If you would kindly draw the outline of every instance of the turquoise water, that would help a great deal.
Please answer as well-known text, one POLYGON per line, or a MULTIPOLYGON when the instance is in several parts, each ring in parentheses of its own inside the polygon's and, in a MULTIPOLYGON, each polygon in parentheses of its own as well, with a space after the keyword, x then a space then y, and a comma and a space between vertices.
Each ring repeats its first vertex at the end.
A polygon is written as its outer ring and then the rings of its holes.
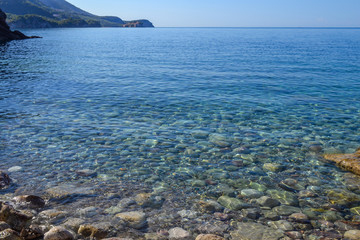
MULTIPOLYGON (((123 188, 145 189, 149 190, 162 188, 168 191, 180 191, 195 198, 205 196, 215 198, 229 190, 236 194, 243 188, 249 188, 250 183, 262 184, 269 189, 279 189, 276 183, 288 178, 293 178, 306 187, 314 183, 308 179, 316 178, 323 191, 318 195, 322 200, 329 189, 347 189, 343 180, 346 173, 321 160, 321 153, 354 152, 360 145, 360 29, 286 29, 198 28, 110 29, 66 29, 26 30, 28 35, 41 35, 42 39, 11 42, 0 46, 0 169, 6 170, 17 165, 23 169, 10 173, 23 192, 43 193, 47 189, 64 183, 84 187, 96 184, 107 186, 121 182, 123 188), (283 170, 275 173, 263 169, 264 163, 279 163, 283 170), (78 171, 88 169, 98 175, 89 177, 79 176, 78 171)), ((352 191, 360 194, 360 188, 352 191)))

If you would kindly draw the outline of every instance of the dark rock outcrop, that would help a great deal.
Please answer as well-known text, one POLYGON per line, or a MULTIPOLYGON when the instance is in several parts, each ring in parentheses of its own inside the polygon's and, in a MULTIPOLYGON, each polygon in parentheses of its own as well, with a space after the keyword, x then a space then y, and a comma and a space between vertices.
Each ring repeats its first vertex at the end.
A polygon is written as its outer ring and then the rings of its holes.
MULTIPOLYGON (((0 189, 2 189, 6 188, 10 185, 11 181, 11 180, 8 174, 2 171, 0 171, 0 189)), ((1 36, 0 34, 0 38, 1 40, 1 36)), ((1 32, 1 28, 0 30, 1 32)))
POLYGON ((39 38, 35 36, 29 37, 25 35, 19 31, 11 31, 10 28, 6 22, 6 15, 0 8, 0 43, 1 43, 13 40, 19 40, 33 38, 39 38))

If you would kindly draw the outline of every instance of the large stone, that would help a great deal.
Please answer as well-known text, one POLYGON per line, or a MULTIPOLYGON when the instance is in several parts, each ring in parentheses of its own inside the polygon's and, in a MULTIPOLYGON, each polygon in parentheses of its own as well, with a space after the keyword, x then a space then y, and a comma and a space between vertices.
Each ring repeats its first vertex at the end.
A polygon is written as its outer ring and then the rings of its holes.
POLYGON ((231 210, 240 210, 244 208, 248 208, 252 206, 244 202, 239 199, 226 196, 221 196, 218 200, 219 203, 223 206, 231 210))
POLYGON ((225 240, 225 238, 212 234, 201 234, 197 236, 195 240, 225 240))
POLYGON ((267 207, 272 208, 280 205, 281 204, 279 200, 273 199, 267 196, 264 196, 257 199, 257 203, 262 206, 265 207, 267 207))
POLYGON ((358 149, 355 153, 349 154, 324 154, 323 156, 325 159, 336 163, 336 165, 345 170, 348 171, 352 172, 358 175, 360 175, 360 149, 358 149))
POLYGON ((78 230, 78 234, 79 234, 86 238, 95 239, 101 239, 105 238, 111 233, 112 229, 112 227, 110 223, 109 224, 103 223, 98 223, 100 224, 89 225, 91 224, 81 225, 78 230))
POLYGON ((299 201, 296 195, 292 193, 285 191, 280 191, 275 189, 272 189, 267 191, 267 193, 272 197, 270 198, 277 199, 282 204, 294 206, 298 206, 299 205, 299 201))
POLYGON ((284 236, 284 232, 280 230, 273 229, 271 228, 258 223, 247 223, 243 222, 237 224, 237 230, 230 232, 230 234, 233 240, 276 240, 280 239, 284 236))
POLYGON ((189 239, 190 237, 190 233, 187 231, 181 228, 177 227, 170 229, 169 232, 169 238, 170 240, 175 239, 173 240, 178 239, 189 239))
POLYGON ((8 174, 2 171, 0 171, 0 189, 2 189, 6 188, 10 185, 11 181, 11 180, 8 174))
POLYGON ((119 213, 115 216, 118 218, 122 219, 129 227, 137 229, 141 229, 141 228, 145 227, 146 223, 146 216, 144 212, 138 211, 133 211, 131 212, 127 212, 119 213))
POLYGON ((17 232, 11 229, 6 229, 2 231, 0 231, 0 240, 23 240, 17 232))
POLYGON ((296 207, 289 206, 283 205, 275 207, 272 210, 278 214, 278 215, 283 216, 288 216, 294 213, 302 212, 301 211, 301 209, 296 207))
POLYGON ((222 206, 217 202, 213 200, 200 200, 196 205, 200 212, 204 213, 208 213, 221 212, 223 211, 224 207, 222 206))
POLYGON ((350 231, 346 231, 344 235, 345 240, 346 239, 353 240, 360 240, 360 230, 348 230, 350 231))
POLYGON ((44 236, 44 232, 42 228, 36 225, 30 225, 29 227, 25 228, 21 231, 20 235, 23 239, 28 240, 38 239, 44 236))
POLYGON ((13 229, 20 232, 23 228, 29 225, 30 221, 32 218, 32 216, 16 210, 11 206, 1 203, 0 204, 1 208, 0 213, 0 221, 3 221, 9 224, 11 227, 13 229))
POLYGON ((0 231, 2 231, 6 229, 11 228, 11 226, 5 222, 1 221, 0 222, 0 231))
POLYGON ((44 236, 44 240, 73 240, 74 238, 73 234, 69 231, 62 227, 53 227, 50 231, 46 232, 44 236))
POLYGON ((209 142, 210 142, 215 145, 219 147, 227 147, 231 146, 231 139, 230 139, 224 135, 218 134, 211 134, 209 137, 209 142))
POLYGON ((264 195, 264 193, 260 191, 253 189, 244 189, 242 190, 241 191, 241 195, 248 198, 258 198, 264 195))
POLYGON ((355 194, 347 190, 343 189, 332 189, 334 190, 329 190, 325 193, 327 193, 328 200, 329 198, 330 203, 335 204, 347 206, 351 206, 360 202, 360 195, 355 194))
POLYGON ((16 204, 22 206, 34 209, 43 208, 45 205, 45 200, 40 197, 32 195, 21 195, 23 196, 18 196, 14 197, 16 204))

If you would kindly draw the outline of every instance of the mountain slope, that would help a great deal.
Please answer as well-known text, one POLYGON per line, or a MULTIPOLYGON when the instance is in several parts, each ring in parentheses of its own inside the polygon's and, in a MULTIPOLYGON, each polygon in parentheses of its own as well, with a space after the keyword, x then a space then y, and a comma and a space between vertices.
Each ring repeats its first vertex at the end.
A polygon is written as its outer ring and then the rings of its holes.
POLYGON ((8 14, 8 22, 11 27, 16 28, 40 28, 63 27, 153 27, 152 23, 146 20, 123 21, 121 18, 112 16, 97 16, 87 12, 71 4, 64 0, 0 0, 0 9, 1 9, 8 14))

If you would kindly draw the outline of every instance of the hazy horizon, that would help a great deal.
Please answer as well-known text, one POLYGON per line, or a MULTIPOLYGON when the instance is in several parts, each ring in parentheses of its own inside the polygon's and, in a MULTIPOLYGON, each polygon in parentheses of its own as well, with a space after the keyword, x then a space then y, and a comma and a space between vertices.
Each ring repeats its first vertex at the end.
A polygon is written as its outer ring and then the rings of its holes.
POLYGON ((138 0, 135 6, 134 1, 124 0, 120 2, 115 0, 104 0, 100 2, 97 0, 67 0, 67 1, 84 10, 97 15, 106 16, 110 15, 119 17, 125 20, 143 19, 147 19, 153 22, 156 27, 348 27, 352 28, 356 27, 360 27, 360 15, 357 13, 360 8, 360 1, 352 0, 339 1, 333 0, 322 0, 314 1, 306 0, 299 2, 284 0, 276 0, 272 1, 260 0, 251 1, 247 0, 238 1, 234 0, 225 0, 221 2, 213 0, 191 2, 188 0, 168 2, 164 0, 150 1, 138 0))

